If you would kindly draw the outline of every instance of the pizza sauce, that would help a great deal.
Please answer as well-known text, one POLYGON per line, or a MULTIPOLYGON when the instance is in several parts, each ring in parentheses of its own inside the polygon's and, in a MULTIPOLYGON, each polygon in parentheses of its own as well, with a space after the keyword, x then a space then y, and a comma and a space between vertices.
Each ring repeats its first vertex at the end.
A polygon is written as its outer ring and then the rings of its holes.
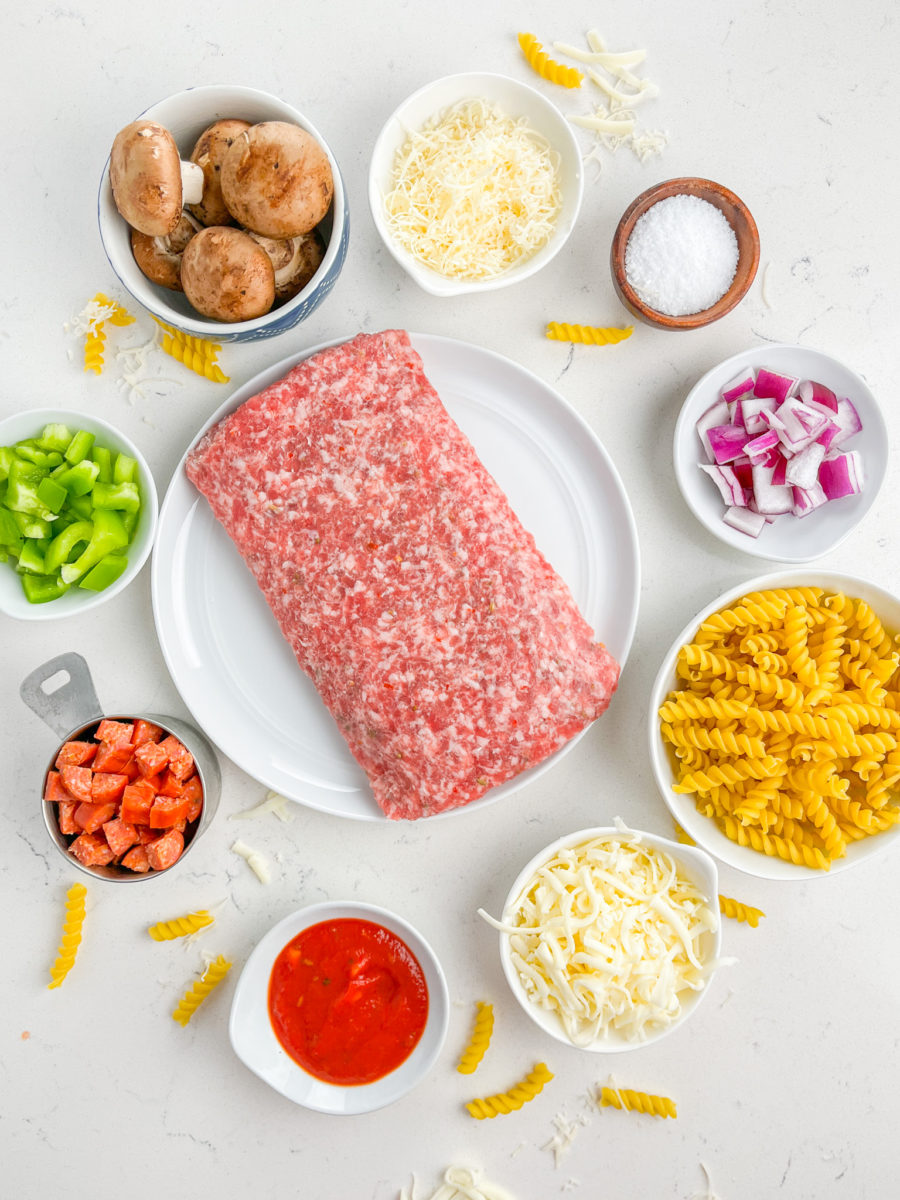
POLYGON ((321 922, 302 931, 279 952, 270 975, 268 1006, 272 1027, 282 1047, 305 1071, 323 1081, 341 1086, 368 1084, 390 1073, 405 1061, 423 1034, 428 1014, 428 993, 422 967, 407 945, 396 934, 374 922, 349 917, 321 922))

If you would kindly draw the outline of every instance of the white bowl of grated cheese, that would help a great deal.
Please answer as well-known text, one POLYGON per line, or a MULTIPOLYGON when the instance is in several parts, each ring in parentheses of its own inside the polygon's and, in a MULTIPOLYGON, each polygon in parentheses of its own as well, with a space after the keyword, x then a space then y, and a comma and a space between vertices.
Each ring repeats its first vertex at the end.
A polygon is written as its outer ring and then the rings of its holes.
POLYGON ((488 291, 514 284, 536 273, 559 252, 575 226, 583 196, 582 157, 572 130, 557 108, 536 90, 513 79, 490 73, 461 73, 429 83, 408 97, 389 117, 374 145, 369 172, 369 203, 375 225, 391 255, 424 290, 438 297, 488 291))
POLYGON ((618 824, 614 827, 589 828, 564 836, 541 851, 520 872, 508 894, 500 922, 481 914, 500 930, 501 963, 511 990, 523 1009, 540 1028, 561 1042, 592 1052, 622 1052, 655 1042, 682 1024, 701 1002, 719 960, 721 940, 716 864, 706 852, 618 824))

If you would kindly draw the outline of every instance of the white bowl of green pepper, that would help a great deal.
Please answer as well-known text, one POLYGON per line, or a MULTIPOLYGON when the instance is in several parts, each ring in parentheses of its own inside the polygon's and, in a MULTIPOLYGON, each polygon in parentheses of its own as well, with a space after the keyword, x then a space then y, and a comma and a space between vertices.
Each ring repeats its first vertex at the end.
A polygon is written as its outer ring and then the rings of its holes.
POLYGON ((79 614, 116 596, 138 574, 150 554, 156 530, 159 502, 152 474, 140 451, 128 438, 104 420, 84 413, 48 408, 25 411, 0 421, 0 612, 17 619, 44 620, 79 614))

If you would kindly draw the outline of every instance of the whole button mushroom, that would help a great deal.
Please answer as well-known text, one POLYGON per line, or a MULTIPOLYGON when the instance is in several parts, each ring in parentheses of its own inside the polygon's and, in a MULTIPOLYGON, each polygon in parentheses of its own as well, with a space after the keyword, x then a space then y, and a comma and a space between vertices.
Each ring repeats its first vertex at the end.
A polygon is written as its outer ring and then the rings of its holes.
POLYGON ((190 240, 183 254, 181 268, 181 283, 187 299, 201 314, 223 322, 246 321, 262 315, 271 309, 275 296, 274 268, 266 252, 245 232, 229 226, 214 226, 203 229, 190 240))
POLYGON ((301 291, 312 278, 320 265, 324 256, 324 248, 317 233, 313 230, 307 234, 292 238, 276 239, 250 232, 249 236, 263 248, 271 260, 275 274, 275 304, 281 304, 291 299, 301 291))
POLYGON ((333 194, 333 177, 326 153, 316 140, 299 126, 286 122, 273 121, 256 124, 238 136, 223 159, 221 173, 222 193, 228 209, 240 224, 253 231, 274 238, 295 237, 310 231, 322 220, 330 206, 333 194))
POLYGON ((250 128, 250 122, 234 118, 226 118, 215 122, 201 134, 191 154, 191 161, 201 167, 204 177, 203 195, 200 202, 191 206, 191 212, 205 226, 236 224, 223 199, 220 183, 221 162, 225 154, 239 134, 250 128))
POLYGON ((113 197, 119 212, 132 228, 150 236, 166 236, 174 230, 181 218, 184 205, 199 202, 202 197, 204 171, 194 163, 183 163, 172 135, 162 126, 150 120, 142 119, 125 126, 115 137, 111 151, 109 172, 113 197))
POLYGON ((183 291, 180 274, 183 253, 188 243, 203 226, 189 213, 185 211, 172 233, 164 237, 152 237, 133 229, 131 235, 132 250, 137 264, 144 275, 154 283, 170 290, 183 291))

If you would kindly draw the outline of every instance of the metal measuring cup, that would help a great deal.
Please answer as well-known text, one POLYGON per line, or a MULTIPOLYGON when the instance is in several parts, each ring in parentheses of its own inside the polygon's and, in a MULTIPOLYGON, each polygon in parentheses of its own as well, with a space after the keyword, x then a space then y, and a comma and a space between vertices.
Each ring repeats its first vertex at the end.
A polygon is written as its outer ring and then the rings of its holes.
POLYGON ((20 697, 62 740, 50 758, 42 776, 41 795, 45 794, 47 778, 62 745, 69 740, 79 740, 103 718, 131 722, 139 717, 160 726, 166 734, 175 735, 192 755, 203 790, 203 807, 193 832, 186 836, 184 849, 176 862, 164 870, 137 873, 115 866, 85 866, 69 853, 67 840, 59 829, 55 805, 42 799, 42 809, 45 825, 51 840, 68 863, 90 876, 118 882, 134 882, 159 877, 181 864, 210 824, 217 809, 221 792, 221 774, 216 754, 208 740, 193 726, 177 718, 150 713, 115 714, 104 712, 100 704, 86 660, 79 653, 69 652, 52 658, 30 673, 20 685, 20 697), (45 685, 61 674, 68 677, 51 691, 45 685))

